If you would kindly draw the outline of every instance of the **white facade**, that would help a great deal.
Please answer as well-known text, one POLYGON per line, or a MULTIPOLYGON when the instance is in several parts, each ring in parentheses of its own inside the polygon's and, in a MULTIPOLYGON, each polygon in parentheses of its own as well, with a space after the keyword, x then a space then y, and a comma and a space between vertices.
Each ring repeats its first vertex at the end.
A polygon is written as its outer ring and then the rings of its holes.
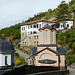
POLYGON ((1 63, 0 61, 0 66, 6 66, 11 65, 11 54, 0 54, 0 59, 1 63), (7 63, 5 60, 6 56, 7 58, 7 63), (5 64, 6 62, 7 64, 8 65, 5 64))
POLYGON ((56 23, 45 22, 43 21, 44 22, 40 21, 42 22, 38 22, 35 24, 30 24, 26 25, 26 24, 22 26, 21 27, 21 33, 25 33, 26 31, 27 35, 34 34, 38 33, 38 29, 41 28, 47 24, 51 26, 52 25, 56 23))
POLYGON ((51 25, 55 24, 55 22, 47 20, 38 20, 40 21, 30 22, 25 24, 21 26, 21 47, 27 45, 33 45, 37 46, 38 42, 38 36, 39 38, 38 33, 39 31, 38 30, 44 26, 48 24, 48 25, 52 26, 51 25))
POLYGON ((72 20, 70 21, 63 21, 66 23, 61 22, 59 23, 59 27, 55 29, 60 30, 67 29, 71 29, 71 28, 73 25, 73 21, 72 20))
POLYGON ((14 53, 9 53, 11 52, 7 53, 0 53, 0 67, 9 66, 15 65, 14 64, 14 53))

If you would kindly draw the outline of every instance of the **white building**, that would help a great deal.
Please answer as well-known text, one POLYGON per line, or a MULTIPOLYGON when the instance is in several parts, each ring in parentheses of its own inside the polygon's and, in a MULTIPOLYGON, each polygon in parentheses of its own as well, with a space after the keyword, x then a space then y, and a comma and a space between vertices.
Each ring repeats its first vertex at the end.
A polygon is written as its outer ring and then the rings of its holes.
POLYGON ((73 20, 70 19, 66 19, 66 20, 59 23, 59 27, 55 29, 60 30, 67 29, 71 29, 71 28, 73 25, 73 20))
POLYGON ((0 68, 5 67, 13 66, 14 64, 14 54, 15 50, 14 47, 11 42, 8 41, 3 39, 0 39, 0 68))
POLYGON ((52 25, 56 23, 54 21, 44 20, 46 19, 42 19, 40 20, 26 23, 22 25, 21 26, 21 45, 37 45, 38 43, 38 30, 47 24, 51 26, 52 25))

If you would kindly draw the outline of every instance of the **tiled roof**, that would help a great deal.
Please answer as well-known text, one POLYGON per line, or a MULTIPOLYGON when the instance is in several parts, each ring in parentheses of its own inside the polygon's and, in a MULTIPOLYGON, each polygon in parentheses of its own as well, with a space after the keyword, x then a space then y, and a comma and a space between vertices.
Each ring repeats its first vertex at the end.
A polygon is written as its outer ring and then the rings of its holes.
POLYGON ((55 44, 41 44, 37 46, 40 47, 46 46, 44 47, 48 46, 46 47, 53 46, 58 46, 55 44))
POLYGON ((59 53, 55 51, 47 47, 47 48, 44 49, 39 51, 40 52, 35 53, 37 54, 47 49, 51 51, 56 54, 57 54, 59 53))
POLYGON ((31 53, 36 54, 37 50, 37 47, 33 47, 30 52, 30 54, 33 54, 31 53))
POLYGON ((29 56, 30 57, 26 59, 35 59, 35 57, 36 56, 33 55, 29 56))
POLYGON ((39 29, 39 30, 43 29, 42 30, 46 28, 50 29, 54 29, 57 30, 51 26, 47 24, 48 25, 46 25, 39 29))
POLYGON ((45 20, 46 19, 42 19, 40 20, 29 22, 21 25, 25 25, 26 24, 26 25, 31 24, 37 24, 37 22, 39 22, 43 21, 51 23, 55 23, 55 21, 45 20))
POLYGON ((57 50, 58 54, 60 55, 64 54, 65 56, 65 49, 63 47, 59 47, 57 50))
POLYGON ((4 52, 11 51, 15 51, 14 47, 11 42, 3 39, 0 39, 0 52, 4 52))

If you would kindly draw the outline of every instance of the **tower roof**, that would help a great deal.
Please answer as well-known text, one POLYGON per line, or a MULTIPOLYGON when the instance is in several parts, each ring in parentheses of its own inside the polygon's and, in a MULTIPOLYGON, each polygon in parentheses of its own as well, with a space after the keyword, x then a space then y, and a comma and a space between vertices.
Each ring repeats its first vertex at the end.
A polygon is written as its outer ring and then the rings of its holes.
POLYGON ((46 25, 39 29, 43 29, 42 30, 46 28, 51 29, 56 29, 51 26, 47 24, 48 25, 46 25))
POLYGON ((15 51, 14 46, 15 45, 11 45, 13 44, 9 41, 2 39, 0 39, 0 52, 10 52, 15 51))

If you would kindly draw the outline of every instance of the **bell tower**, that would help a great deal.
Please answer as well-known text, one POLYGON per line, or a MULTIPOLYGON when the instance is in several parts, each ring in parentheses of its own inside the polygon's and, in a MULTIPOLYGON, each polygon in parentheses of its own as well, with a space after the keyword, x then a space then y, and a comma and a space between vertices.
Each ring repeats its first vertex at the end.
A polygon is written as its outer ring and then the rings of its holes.
POLYGON ((39 29, 39 41, 38 50, 42 49, 46 47, 53 48, 51 49, 56 50, 56 29, 55 29, 48 25, 45 25, 43 28, 39 29))

